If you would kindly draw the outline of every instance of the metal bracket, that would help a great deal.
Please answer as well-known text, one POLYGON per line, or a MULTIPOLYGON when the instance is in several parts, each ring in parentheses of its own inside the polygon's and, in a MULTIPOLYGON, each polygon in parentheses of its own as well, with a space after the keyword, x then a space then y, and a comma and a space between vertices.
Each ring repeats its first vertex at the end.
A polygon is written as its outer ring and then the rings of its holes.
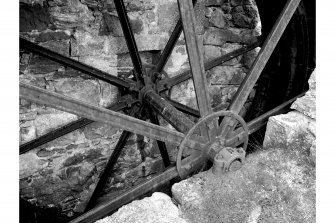
POLYGON ((245 158, 246 152, 241 148, 224 147, 215 155, 213 163, 212 171, 214 175, 221 175, 225 172, 231 171, 235 171, 241 168, 241 167, 245 161, 245 158))

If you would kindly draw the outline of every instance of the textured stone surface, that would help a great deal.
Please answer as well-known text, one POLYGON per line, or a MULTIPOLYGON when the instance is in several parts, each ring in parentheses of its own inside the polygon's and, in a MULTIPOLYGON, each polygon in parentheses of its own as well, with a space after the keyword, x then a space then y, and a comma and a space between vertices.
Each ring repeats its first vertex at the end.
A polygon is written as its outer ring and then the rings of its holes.
MULTIPOLYGON (((113 150, 121 133, 120 129, 97 123, 94 123, 37 148, 20 157, 20 196, 32 203, 42 207, 55 207, 68 216, 83 211, 101 172, 113 150)), ((20 0, 20 36, 37 43, 42 46, 116 76, 118 71, 128 71, 132 69, 132 65, 113 1, 102 1, 103 8, 96 0, 66 0, 42 1, 20 0)), ((117 100, 119 93, 117 88, 92 78, 71 68, 63 66, 48 59, 20 50, 20 81, 72 97, 96 105, 105 107, 111 105, 117 100)), ((206 62, 239 48, 243 43, 248 43, 261 33, 257 29, 250 28, 258 18, 243 20, 247 28, 241 28, 234 24, 233 10, 236 5, 231 1, 214 1, 200 0, 195 7, 196 29, 200 43, 204 43, 203 51, 206 62)), ((178 5, 175 0, 126 0, 125 4, 143 64, 150 64, 157 59, 160 50, 162 50, 179 17, 178 5)), ((163 165, 156 142, 145 137, 132 135, 121 154, 113 172, 110 176, 104 189, 104 193, 116 194, 132 186, 146 177, 161 170, 163 165)), ((24 100, 20 100, 20 144, 24 143, 51 131, 77 118, 76 116, 24 100)), ((212 106, 227 105, 247 71, 248 64, 257 54, 251 54, 247 61, 239 57, 228 61, 218 68, 207 72, 208 84, 212 98, 212 106)), ((183 35, 181 35, 164 69, 169 76, 175 76, 189 68, 187 52, 183 35)), ((190 80, 171 88, 171 98, 186 105, 197 108, 193 82, 190 80)), ((176 147, 167 144, 172 161, 176 158, 176 147)), ((164 127, 173 128, 164 121, 160 120, 164 127)), ((238 3, 238 7, 246 5, 244 1, 238 3)), ((243 10, 242 15, 250 16, 243 10)))
POLYGON ((307 93, 302 97, 297 99, 291 106, 291 108, 296 110, 313 119, 316 119, 316 81, 315 77, 316 75, 316 71, 314 70, 308 82, 309 84, 309 89, 307 93))
POLYGON ((173 198, 177 201, 183 217, 190 222, 249 222, 247 223, 256 222, 315 222, 315 168, 311 164, 305 153, 297 147, 283 148, 279 147, 265 151, 261 151, 247 157, 246 162, 240 169, 235 172, 230 172, 220 177, 213 175, 211 170, 196 175, 179 183, 173 185, 172 190, 173 198))
POLYGON ((120 222, 129 223, 155 223, 159 222, 170 223, 187 223, 187 221, 180 217, 178 208, 172 202, 170 197, 163 193, 157 192, 150 197, 145 198, 141 200, 136 200, 127 205, 120 208, 117 212, 112 215, 100 220, 96 221, 96 223, 116 223, 120 222))
POLYGON ((310 156, 311 160, 315 163, 316 145, 315 146, 316 133, 315 106, 315 70, 309 80, 310 89, 303 98, 299 98, 292 104, 291 108, 296 110, 289 113, 270 117, 268 122, 264 140, 263 145, 266 147, 275 147, 279 145, 283 145, 290 146, 292 145, 301 147, 310 156))
POLYGON ((309 125, 315 125, 315 121, 311 120, 304 115, 296 111, 293 111, 286 114, 279 115, 270 117, 267 126, 267 130, 263 144, 266 148, 273 143, 278 143, 289 144, 294 142, 298 135, 303 135, 307 134, 307 129, 309 125))

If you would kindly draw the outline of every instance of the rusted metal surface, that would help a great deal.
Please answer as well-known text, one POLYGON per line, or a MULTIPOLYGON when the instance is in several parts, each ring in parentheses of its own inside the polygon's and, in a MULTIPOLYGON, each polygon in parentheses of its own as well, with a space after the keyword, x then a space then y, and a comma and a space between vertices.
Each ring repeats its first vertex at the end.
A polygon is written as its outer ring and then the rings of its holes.
MULTIPOLYGON (((286 4, 270 33, 267 37, 263 45, 250 70, 240 86, 238 90, 235 94, 230 105, 229 105, 228 109, 236 113, 239 113, 248 97, 263 69, 279 40, 291 18, 296 9, 300 2, 300 0, 289 0, 286 4)), ((223 121, 225 126, 221 133, 223 137, 230 133, 228 129, 229 118, 225 118, 223 121)))
POLYGON ((143 70, 142 63, 136 43, 134 36, 132 32, 131 28, 127 14, 123 0, 114 0, 114 2, 117 12, 121 25, 126 42, 130 55, 134 67, 135 75, 136 79, 140 80, 143 84, 143 70))
POLYGON ((212 112, 209 94, 207 84, 204 66, 203 61, 203 54, 201 50, 199 41, 196 34, 195 27, 196 22, 194 13, 192 0, 179 0, 179 9, 183 24, 183 29, 186 42, 187 50, 189 58, 190 65, 193 76, 194 85, 197 98, 198 105, 201 117, 204 117, 212 112))
MULTIPOLYGON (((124 80, 110 75, 97 69, 83 64, 41 47, 26 40, 20 39, 21 47, 78 70, 111 84, 136 91, 154 84, 154 89, 158 89, 160 93, 169 89, 173 86, 193 77, 194 84, 198 103, 199 111, 173 101, 164 99, 153 91, 146 91, 143 97, 139 99, 143 106, 148 106, 150 119, 153 124, 132 117, 95 106, 55 93, 50 92, 30 85, 20 83, 20 97, 78 115, 86 118, 75 124, 71 127, 65 126, 67 130, 63 129, 62 133, 69 131, 90 123, 88 119, 105 123, 125 130, 124 131, 104 171, 88 206, 93 208, 94 202, 106 179, 107 174, 111 171, 125 143, 131 132, 149 137, 157 140, 165 166, 170 165, 169 155, 164 142, 189 147, 195 151, 184 160, 178 151, 177 167, 170 167, 163 172, 106 203, 92 209, 70 222, 93 222, 105 216, 123 205, 161 185, 162 185, 179 176, 183 177, 200 168, 208 157, 208 146, 220 136, 226 146, 236 146, 242 143, 247 144, 246 136, 254 132, 265 125, 269 116, 288 110, 288 106, 295 98, 283 104, 246 124, 241 122, 243 127, 234 130, 237 122, 231 122, 233 117, 224 118, 219 126, 219 119, 214 119, 206 123, 202 121, 212 118, 212 112, 206 78, 205 71, 251 50, 260 45, 260 41, 244 47, 204 64, 200 47, 195 30, 195 19, 191 0, 178 1, 182 20, 179 20, 155 68, 158 73, 162 70, 180 34, 183 25, 191 70, 172 78, 162 80, 157 83, 145 81, 147 77, 143 69, 137 46, 132 32, 123 1, 115 0, 115 4, 134 67, 136 83, 130 79, 124 80), (160 126, 155 111, 159 114, 180 132, 170 130, 160 126), (196 124, 179 111, 198 117, 203 117, 196 124), (191 137, 197 128, 201 129, 196 134, 202 133, 202 137, 191 137), (177 169, 183 166, 182 171, 177 169)), ((245 102, 292 15, 300 1, 296 0, 289 0, 272 31, 267 38, 261 51, 248 74, 233 99, 226 113, 238 114, 245 102)), ((121 105, 116 104, 114 108, 121 105)), ((42 140, 38 143, 46 142, 42 140)))
POLYGON ((173 106, 180 111, 182 111, 184 113, 195 117, 198 118, 200 117, 200 115, 199 111, 194 109, 190 107, 177 102, 169 99, 170 98, 165 98, 166 102, 167 101, 173 106))
MULTIPOLYGON (((271 110, 256 118, 247 123, 248 129, 248 134, 250 135, 260 129, 267 124, 268 118, 272 116, 285 113, 291 110, 290 107, 293 102, 298 98, 302 97, 306 92, 304 92, 274 108, 271 110)), ((232 132, 232 134, 226 137, 226 141, 227 145, 232 146, 236 146, 242 143, 241 139, 243 138, 244 131, 241 127, 232 132)))
MULTIPOLYGON (((85 211, 87 211, 91 209, 94 205, 104 187, 106 183, 108 178, 113 170, 118 158, 120 155, 122 150, 126 144, 127 140, 131 136, 131 132, 127 131, 123 131, 120 137, 119 138, 117 143, 104 169, 101 173, 99 177, 99 179, 89 200, 85 209, 85 211)), ((141 109, 140 107, 135 105, 136 106, 133 106, 129 114, 131 116, 136 116, 140 110, 141 109)))
MULTIPOLYGON (((60 137, 69 133, 85 126, 94 122, 94 121, 85 118, 81 118, 77 120, 67 124, 46 134, 32 140, 21 145, 20 145, 19 149, 19 153, 22 154, 27 152, 39 146, 49 142, 60 137)), ((135 102, 135 100, 130 97, 126 97, 128 101, 121 101, 110 106, 107 109, 114 111, 119 111, 127 107, 131 104, 135 102)))
POLYGON ((157 72, 161 72, 163 69, 168 60, 169 56, 170 56, 173 49, 181 33, 182 29, 182 23, 181 19, 179 19, 168 41, 161 55, 155 68, 156 73, 157 72))
POLYGON ((289 0, 282 11, 272 30, 266 39, 261 50, 256 58, 254 63, 245 79, 236 93, 228 109, 236 112, 234 113, 239 113, 251 91, 262 71, 264 67, 271 55, 278 42, 284 31, 292 16, 300 2, 300 0, 289 0))
POLYGON ((157 112, 168 122, 177 130, 183 133, 187 133, 190 128, 194 125, 194 122, 192 121, 174 107, 169 103, 153 91, 149 91, 145 94, 144 99, 148 104, 152 108, 157 112))
MULTIPOLYGON (((244 46, 238 49, 224 55, 215 59, 209 61, 204 64, 205 69, 206 71, 220 65, 225 62, 244 54, 257 47, 261 45, 262 40, 260 40, 256 42, 246 46, 244 46)), ((174 77, 173 77, 159 81, 158 86, 159 92, 162 92, 167 90, 171 88, 171 87, 181 83, 191 78, 192 78, 192 71, 188 70, 174 77)))
POLYGON ((36 44, 26 40, 22 38, 20 38, 20 47, 47 58, 59 63, 75 69, 84 73, 88 75, 116 86, 121 87, 129 88, 131 84, 129 83, 134 83, 131 79, 126 81, 105 72, 98 69, 79 62, 70 58, 64 56, 60 54, 40 46, 36 44))
MULTIPOLYGON (((164 142, 157 140, 157 144, 160 151, 161 156, 165 167, 170 166, 168 165, 172 165, 171 164, 167 148, 164 142)), ((158 125, 159 125, 159 121, 157 116, 151 108, 148 109, 150 120, 153 124, 158 125)))
POLYGON ((182 133, 149 123, 132 117, 95 106, 88 104, 78 100, 55 93, 44 90, 37 87, 21 83, 20 84, 20 97, 40 104, 44 104, 51 107, 87 118, 93 120, 104 123, 109 124, 115 127, 123 129, 138 134, 162 141, 168 142, 174 145, 178 145, 185 135, 182 133))
POLYGON ((97 183, 86 207, 85 211, 87 211, 91 209, 94 205, 107 181, 108 177, 113 169, 119 156, 120 156, 121 152, 125 145, 128 139, 131 135, 131 132, 127 131, 123 131, 119 139, 118 140, 117 144, 114 149, 112 154, 109 159, 104 169, 101 174, 100 174, 98 183, 97 183))
MULTIPOLYGON (((221 137, 220 132, 223 127, 222 122, 220 125, 220 118, 225 117, 229 117, 235 120, 241 124, 243 130, 242 135, 243 145, 243 149, 246 150, 248 143, 248 127, 243 118, 236 114, 230 111, 221 111, 213 113, 201 119, 188 131, 183 140, 180 144, 176 160, 176 164, 179 175, 182 179, 186 178, 189 171, 188 169, 193 165, 195 161, 188 157, 183 160, 184 152, 185 150, 192 157, 195 159, 201 159, 206 160, 214 157, 215 155, 211 154, 211 146, 216 143, 226 144, 225 139, 221 137), (190 143, 190 139, 194 137, 200 129, 202 129, 209 133, 209 138, 204 138, 203 136, 204 142, 201 144, 195 145, 190 143), (183 161, 188 160, 190 161, 183 161)), ((234 121, 230 123, 234 125, 234 121)))

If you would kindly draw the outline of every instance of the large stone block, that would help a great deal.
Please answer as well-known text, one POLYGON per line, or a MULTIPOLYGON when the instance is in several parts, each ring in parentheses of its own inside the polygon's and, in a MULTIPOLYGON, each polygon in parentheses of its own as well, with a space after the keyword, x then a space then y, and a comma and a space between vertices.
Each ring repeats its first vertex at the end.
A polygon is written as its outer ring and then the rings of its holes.
POLYGON ((313 119, 316 119, 316 81, 315 77, 316 75, 316 71, 314 70, 310 77, 309 82, 308 80, 309 85, 309 89, 303 97, 297 99, 291 106, 291 108, 296 110, 300 112, 313 119))
POLYGON ((66 0, 64 1, 53 1, 49 3, 50 6, 49 11, 53 19, 53 24, 59 29, 71 29, 79 27, 87 27, 94 22, 95 18, 94 19, 93 12, 86 6, 88 5, 83 4, 78 0, 66 0))
POLYGON ((154 223, 158 222, 175 223, 187 223, 187 221, 180 217, 178 209, 172 201, 170 197, 163 193, 156 192, 150 197, 148 197, 141 200, 136 200, 127 205, 120 208, 117 212, 112 215, 100 220, 96 221, 96 223, 116 223, 120 222, 127 223, 154 223))
POLYGON ((248 156, 245 163, 242 168, 234 172, 230 172, 226 173, 222 176, 213 175, 211 170, 203 172, 173 185, 172 190, 173 197, 177 202, 183 217, 190 222, 200 222, 204 223, 223 222, 245 222, 249 223, 260 222, 315 222, 315 169, 308 161, 301 151, 278 148, 265 151, 264 150, 248 156))
POLYGON ((286 114, 279 115, 270 117, 267 126, 264 140, 262 145, 266 148, 272 148, 283 147, 289 150, 296 148, 302 151, 311 157, 312 162, 315 162, 315 140, 316 134, 315 129, 315 120, 310 118, 305 115, 297 111, 293 111, 286 114))

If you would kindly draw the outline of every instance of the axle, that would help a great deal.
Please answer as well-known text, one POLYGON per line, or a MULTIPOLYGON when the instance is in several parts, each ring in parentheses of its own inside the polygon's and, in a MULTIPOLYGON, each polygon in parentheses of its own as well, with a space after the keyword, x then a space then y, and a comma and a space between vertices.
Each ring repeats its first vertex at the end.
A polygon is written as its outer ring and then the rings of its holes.
POLYGON ((152 90, 148 89, 144 94, 143 99, 145 103, 146 103, 162 116, 165 120, 169 123, 177 130, 183 133, 187 133, 188 131, 195 123, 192 121, 181 112, 179 111, 173 106, 152 90))

